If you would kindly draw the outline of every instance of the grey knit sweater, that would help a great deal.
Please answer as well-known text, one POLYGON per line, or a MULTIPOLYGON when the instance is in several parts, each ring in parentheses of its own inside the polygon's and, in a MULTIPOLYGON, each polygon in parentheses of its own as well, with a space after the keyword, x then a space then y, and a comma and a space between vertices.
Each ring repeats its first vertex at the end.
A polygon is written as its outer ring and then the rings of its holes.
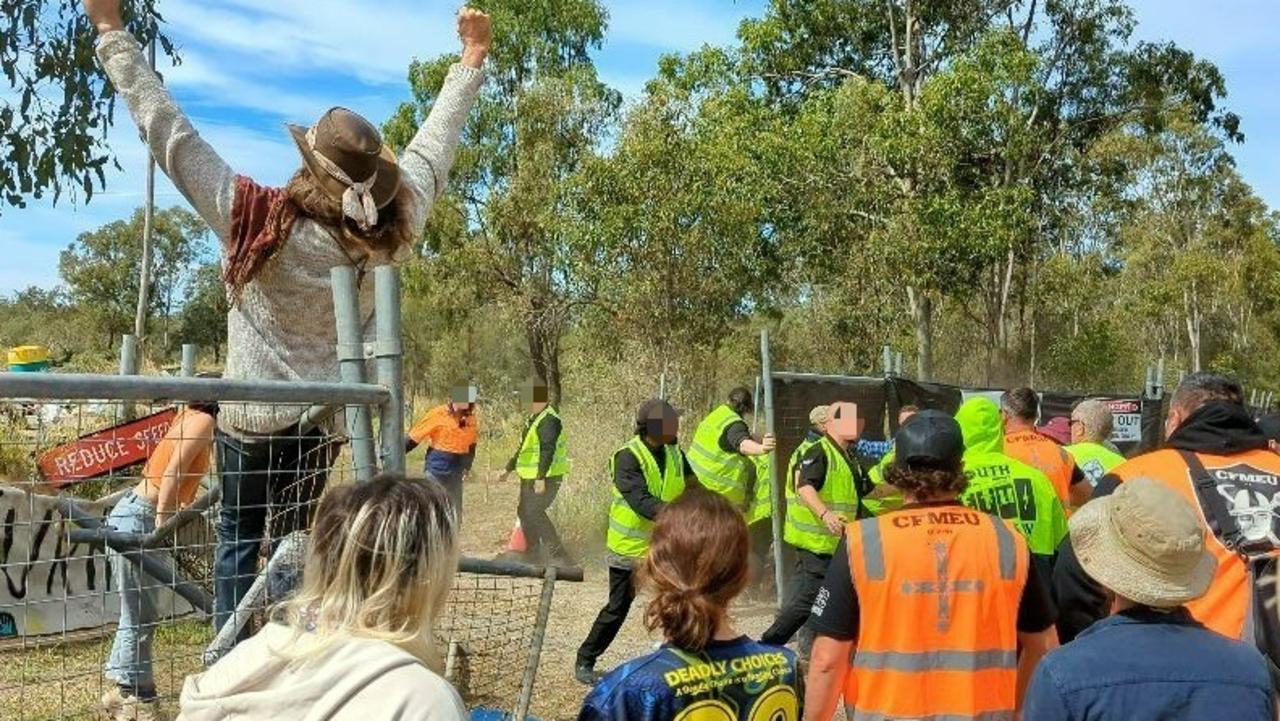
MULTIPOLYGON (((332 234, 307 218, 299 218, 284 246, 243 289, 228 318, 228 352, 224 376, 232 379, 337 381, 338 375, 335 322, 330 283, 330 269, 351 262, 332 234)), ((199 134, 147 63, 136 40, 125 31, 103 33, 97 45, 97 55, 113 85, 124 100, 158 164, 226 247, 237 175, 199 134)), ((452 66, 430 114, 399 160, 404 184, 411 190, 412 201, 405 210, 417 225, 423 225, 436 199, 443 193, 464 122, 473 105, 483 79, 483 72, 463 65, 452 66)), ((286 428, 299 420, 298 407, 228 404, 221 409, 219 425, 228 432, 264 434, 286 428)), ((365 281, 361 290, 361 307, 367 336, 372 329, 372 282, 365 281)), ((369 258, 368 268, 397 261, 391 257, 369 258)))

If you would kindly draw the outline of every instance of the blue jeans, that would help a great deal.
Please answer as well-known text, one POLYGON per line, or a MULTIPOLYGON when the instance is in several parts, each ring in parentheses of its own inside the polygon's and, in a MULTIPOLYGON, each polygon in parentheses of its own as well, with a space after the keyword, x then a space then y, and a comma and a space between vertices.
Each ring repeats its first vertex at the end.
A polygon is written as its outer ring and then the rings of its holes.
MULTIPOLYGON (((216 526, 218 539, 214 571, 215 601, 214 625, 218 630, 232 617, 232 613, 251 587, 258 572, 258 559, 263 540, 270 540, 270 554, 282 538, 295 531, 308 529, 316 503, 323 492, 337 445, 319 429, 301 435, 294 429, 286 429, 277 435, 248 441, 218 431, 215 436, 222 495, 220 513, 216 526)), ((296 587, 300 569, 285 567, 268 579, 268 596, 272 603, 281 600, 296 587)), ((250 634, 246 623, 238 637, 241 641, 250 634)))
MULTIPOLYGON (((155 695, 152 667, 152 646, 157 617, 157 594, 160 583, 142 572, 139 566, 108 546, 106 553, 121 603, 118 627, 105 668, 105 676, 140 698, 149 698, 155 695)), ((155 506, 130 490, 117 503, 109 514, 106 525, 117 531, 144 534, 155 530, 155 506)), ((151 554, 163 553, 156 551, 147 551, 151 554)))

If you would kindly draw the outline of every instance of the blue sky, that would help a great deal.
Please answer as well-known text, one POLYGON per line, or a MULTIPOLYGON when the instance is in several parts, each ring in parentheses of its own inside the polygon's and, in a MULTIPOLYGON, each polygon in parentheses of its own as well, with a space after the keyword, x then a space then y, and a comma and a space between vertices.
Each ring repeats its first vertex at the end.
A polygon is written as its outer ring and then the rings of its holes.
MULTIPOLYGON (((343 104, 379 121, 409 96, 405 75, 411 57, 429 58, 457 47, 452 18, 458 3, 435 0, 380 0, 375 4, 342 0, 218 0, 163 0, 161 6, 184 58, 181 67, 162 69, 172 90, 201 131, 237 170, 265 183, 282 183, 297 165, 296 152, 283 129, 283 122, 308 123, 333 104, 343 104)), ((1171 40, 1218 64, 1228 81, 1228 106, 1243 117, 1246 143, 1233 149, 1245 176, 1272 207, 1280 207, 1280 93, 1274 62, 1280 48, 1273 31, 1280 23, 1280 3, 1275 0, 1130 0, 1139 17, 1139 39, 1171 40)), ((142 202, 145 151, 124 114, 110 136, 124 171, 109 175, 107 189, 85 206, 31 202, 26 210, 4 209, 0 219, 0 243, 6 262, 0 266, 0 295, 31 285, 56 285, 58 253, 79 233, 127 215, 142 202)), ((607 0, 611 22, 605 46, 596 57, 604 80, 630 96, 639 93, 661 54, 732 42, 740 19, 761 13, 766 0, 607 0)), ((162 206, 184 203, 168 182, 159 181, 157 202, 162 206)))

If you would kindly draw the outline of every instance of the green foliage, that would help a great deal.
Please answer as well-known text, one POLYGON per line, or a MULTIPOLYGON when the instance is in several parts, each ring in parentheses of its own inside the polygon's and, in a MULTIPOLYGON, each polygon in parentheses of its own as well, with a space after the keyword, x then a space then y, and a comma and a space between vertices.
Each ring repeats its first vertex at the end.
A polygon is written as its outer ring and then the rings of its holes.
MULTIPOLYGON (((0 206, 25 207, 25 197, 41 198, 51 192, 55 203, 64 194, 87 200, 105 183, 104 172, 111 157, 104 138, 114 116, 114 91, 104 80, 94 54, 96 34, 83 13, 80 0, 0 0, 0 71, 4 76, 4 92, 0 92, 0 206)), ((126 0, 123 7, 126 25, 144 44, 156 38, 166 55, 176 59, 173 45, 159 30, 160 17, 156 10, 157 0, 126 0)))
MULTIPOLYGON (((128 221, 115 221, 97 230, 81 234, 60 256, 59 272, 69 291, 70 299, 86 310, 108 349, 113 347, 115 338, 124 333, 132 332, 139 290, 144 212, 139 208, 128 221)), ((207 228, 199 218, 189 211, 177 207, 155 212, 152 239, 152 287, 149 296, 148 317, 160 314, 166 325, 181 292, 185 289, 193 271, 206 252, 207 228)))
MULTIPOLYGON (((606 17, 602 5, 594 0, 552 1, 494 0, 478 5, 492 15, 497 42, 487 69, 487 82, 466 127, 447 196, 433 216, 427 231, 427 272, 466 277, 473 286, 486 288, 486 299, 503 299, 519 315, 531 370, 547 380, 554 401, 561 393, 560 344, 576 306, 592 302, 591 291, 578 281, 564 224, 570 177, 596 150, 620 103, 619 95, 600 82, 588 54, 603 39, 606 17)), ((384 129, 389 142, 403 148, 427 115, 454 55, 409 67, 414 103, 402 105, 384 129)), ((455 316, 469 313, 475 301, 461 298, 455 316)))
POLYGON ((227 315, 230 305, 222 278, 220 263, 214 261, 201 264, 192 272, 187 288, 186 299, 179 314, 180 328, 177 340, 179 344, 188 343, 194 344, 203 350, 212 351, 215 364, 221 359, 222 346, 226 343, 227 329, 227 315))

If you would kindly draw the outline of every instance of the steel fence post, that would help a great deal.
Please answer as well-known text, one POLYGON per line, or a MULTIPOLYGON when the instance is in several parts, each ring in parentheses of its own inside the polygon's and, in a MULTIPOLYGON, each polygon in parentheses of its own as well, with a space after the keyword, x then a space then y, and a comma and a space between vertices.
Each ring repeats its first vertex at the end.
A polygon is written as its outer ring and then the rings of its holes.
POLYGON ((401 324, 401 294, 400 271, 396 266, 387 265, 375 268, 376 361, 377 382, 390 392, 388 401, 382 406, 379 425, 382 465, 385 470, 404 473, 405 469, 403 363, 401 324))
MULTIPOLYGON (((331 277, 337 336, 337 355, 340 377, 344 383, 363 384, 365 375, 364 336, 357 287, 357 270, 350 266, 339 266, 331 269, 331 277)), ((346 407, 346 418, 348 434, 351 443, 356 481, 366 481, 372 478, 376 470, 376 460, 373 444, 372 426, 368 406, 356 405, 346 407)))
MULTIPOLYGON (((122 337, 120 360, 120 375, 125 376, 138 375, 137 336, 125 333, 122 337)), ((136 416, 136 406, 132 403, 126 402, 121 405, 121 415, 124 420, 133 420, 136 416)))
POLYGON ((193 344, 183 344, 181 351, 181 375, 184 377, 192 377, 196 375, 197 346, 193 344))
MULTIPOLYGON (((781 502, 785 495, 780 476, 777 452, 769 454, 769 473, 773 496, 772 501, 772 530, 773 540, 774 572, 778 607, 782 608, 784 600, 783 519, 782 514, 785 507, 781 502)), ((775 434, 774 404, 770 352, 769 334, 767 328, 761 331, 761 377, 765 416, 765 434, 775 434)))
POLYGON ((553 566, 548 566, 544 573, 542 590, 527 662, 522 681, 521 690, 513 716, 513 721, 524 721, 528 716, 542 649, 544 644, 546 628, 549 618, 557 576, 557 569, 553 566))

